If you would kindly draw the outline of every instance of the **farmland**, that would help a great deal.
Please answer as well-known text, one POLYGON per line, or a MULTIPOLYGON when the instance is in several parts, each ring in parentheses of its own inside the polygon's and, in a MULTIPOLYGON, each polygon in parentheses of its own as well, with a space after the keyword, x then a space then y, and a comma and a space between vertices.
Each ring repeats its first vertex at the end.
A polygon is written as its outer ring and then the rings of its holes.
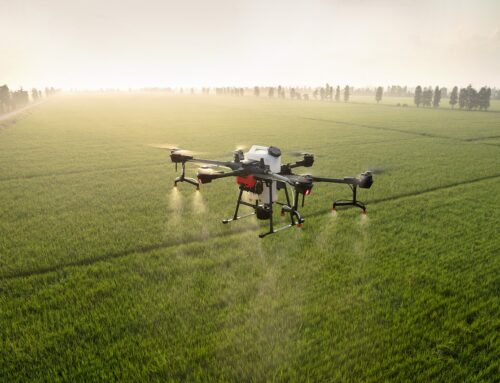
POLYGON ((364 381, 495 381, 500 373, 500 256, 500 105, 492 101, 492 112, 467 112, 445 109, 402 108, 391 104, 307 102, 261 98, 119 93, 115 94, 72 94, 58 96, 7 121, 0 121, 0 380, 87 381, 91 380, 364 381), (307 220, 301 229, 293 228, 261 240, 256 237, 266 226, 253 219, 222 225, 219 220, 231 216, 238 190, 231 178, 203 186, 200 194, 187 185, 172 189, 175 172, 167 153, 149 146, 169 142, 200 152, 210 158, 226 159, 237 144, 277 145, 284 153, 284 161, 295 160, 285 154, 289 150, 303 150, 315 153, 314 175, 337 176, 355 175, 371 167, 385 168, 370 190, 361 191, 359 197, 369 205, 367 219, 353 209, 330 213, 332 201, 349 195, 346 186, 316 185, 301 212, 307 220))

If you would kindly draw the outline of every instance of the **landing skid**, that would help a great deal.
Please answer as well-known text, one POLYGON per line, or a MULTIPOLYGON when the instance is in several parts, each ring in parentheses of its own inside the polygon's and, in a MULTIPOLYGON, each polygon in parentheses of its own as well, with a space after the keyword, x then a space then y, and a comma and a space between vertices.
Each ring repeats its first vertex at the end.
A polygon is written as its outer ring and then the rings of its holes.
POLYGON ((352 191, 352 200, 346 200, 334 201, 333 204, 332 210, 335 211, 337 206, 353 206, 362 209, 362 214, 366 214, 366 207, 364 203, 362 202, 357 200, 357 186, 355 185, 349 185, 352 191))
POLYGON ((177 183, 182 182, 186 182, 196 187, 197 190, 199 190, 199 183, 196 179, 188 177, 185 176, 185 162, 182 162, 182 171, 181 175, 174 180, 174 187, 177 187, 177 183))

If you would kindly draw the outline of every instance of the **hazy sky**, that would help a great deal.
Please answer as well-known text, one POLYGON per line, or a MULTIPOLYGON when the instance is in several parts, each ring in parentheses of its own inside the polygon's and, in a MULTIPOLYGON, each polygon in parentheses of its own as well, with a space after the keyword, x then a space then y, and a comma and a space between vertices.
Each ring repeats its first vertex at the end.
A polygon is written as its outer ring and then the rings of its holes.
POLYGON ((323 83, 361 85, 419 84, 426 85, 500 85, 500 0, 371 0, 176 0, 0 0, 0 83, 24 87, 52 85, 65 88, 120 88, 156 86, 275 85, 319 85, 323 83))

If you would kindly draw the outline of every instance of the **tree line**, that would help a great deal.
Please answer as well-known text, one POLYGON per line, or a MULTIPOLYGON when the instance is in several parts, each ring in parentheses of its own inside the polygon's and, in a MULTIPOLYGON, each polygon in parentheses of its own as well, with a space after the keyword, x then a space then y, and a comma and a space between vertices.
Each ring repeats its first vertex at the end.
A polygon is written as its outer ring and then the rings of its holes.
MULTIPOLYGON (((25 90, 21 87, 19 90, 11 91, 6 84, 1 86, 0 87, 0 114, 8 112, 27 105, 30 101, 30 97, 33 102, 36 102, 44 97, 42 90, 34 88, 29 92, 25 90)), ((50 97, 58 91, 52 87, 46 87, 44 93, 45 91, 45 97, 50 97)))
MULTIPOLYGON (((348 85, 342 87, 338 84, 335 88, 327 83, 324 87, 313 88, 309 87, 284 87, 280 85, 276 87, 265 87, 241 88, 233 87, 215 88, 215 95, 243 96, 250 93, 257 97, 266 96, 272 98, 304 100, 314 99, 324 101, 349 102, 352 95, 374 96, 377 103, 381 102, 384 96, 395 97, 412 97, 416 106, 439 108, 443 98, 449 98, 449 103, 452 108, 456 106, 461 109, 470 110, 488 110, 492 98, 500 99, 500 90, 484 86, 478 91, 470 86, 459 89, 456 85, 448 95, 448 88, 436 86, 423 88, 419 85, 413 90, 405 86, 393 85, 385 89, 380 86, 373 88, 355 88, 348 85)), ((210 88, 203 88, 203 94, 210 94, 210 88)))
MULTIPOLYGON (((490 106, 490 102, 492 94, 491 88, 484 86, 478 91, 470 85, 468 87, 459 89, 456 85, 452 90, 449 96, 449 103, 453 110, 458 103, 459 109, 473 110, 475 109, 487 111, 490 106)), ((431 87, 422 89, 422 86, 417 86, 414 93, 414 102, 417 107, 439 107, 442 95, 442 91, 437 86, 434 91, 431 87)))

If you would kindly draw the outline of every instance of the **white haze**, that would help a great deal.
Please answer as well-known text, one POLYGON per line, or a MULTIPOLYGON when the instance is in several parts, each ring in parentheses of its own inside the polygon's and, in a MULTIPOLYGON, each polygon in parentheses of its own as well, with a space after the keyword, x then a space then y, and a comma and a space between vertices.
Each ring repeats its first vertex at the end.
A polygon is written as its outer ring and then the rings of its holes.
POLYGON ((295 85, 346 84, 361 86, 400 84, 411 85, 500 85, 500 27, 498 21, 500 14, 500 0, 465 0, 376 1, 361 0, 339 1, 313 0, 296 1, 292 0, 182 0, 106 0, 69 1, 65 0, 0 0, 0 83, 8 83, 11 87, 52 86, 78 89, 201 86, 295 85))

